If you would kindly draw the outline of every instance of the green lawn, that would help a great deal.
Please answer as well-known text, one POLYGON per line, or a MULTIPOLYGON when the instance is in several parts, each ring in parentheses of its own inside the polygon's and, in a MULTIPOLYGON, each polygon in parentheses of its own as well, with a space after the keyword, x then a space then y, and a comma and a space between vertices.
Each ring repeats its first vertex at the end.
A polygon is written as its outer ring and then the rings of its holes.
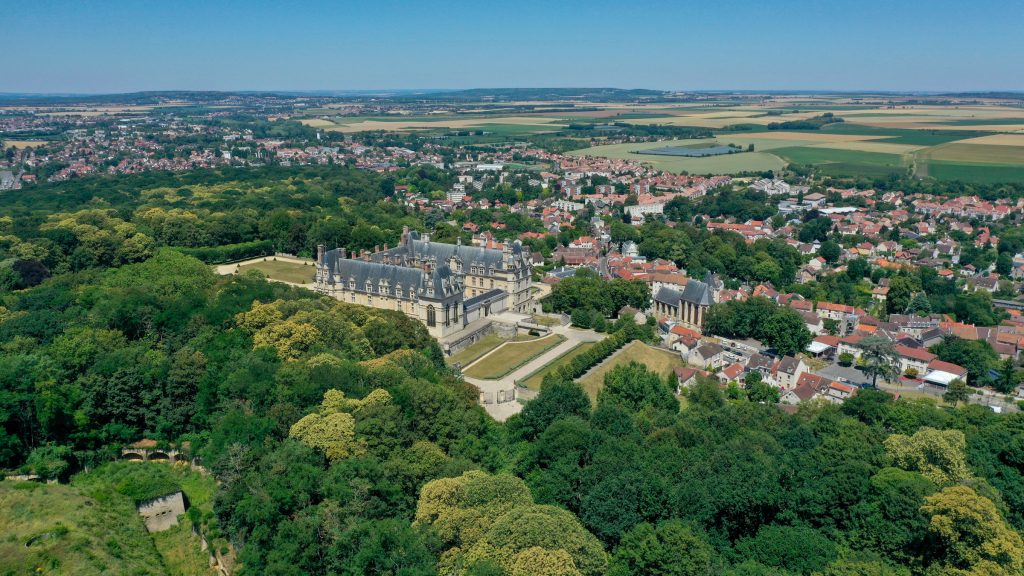
POLYGON ((539 390, 545 376, 557 370, 572 361, 572 359, 593 347, 596 344, 592 342, 585 342, 570 350, 539 370, 532 374, 524 380, 520 382, 520 384, 534 390, 539 390))
MULTIPOLYGON (((475 343, 456 353, 447 359, 447 364, 452 365, 458 362, 461 366, 465 366, 504 343, 509 341, 494 334, 488 334, 475 343)), ((513 341, 522 341, 534 339, 534 337, 522 335, 524 336, 517 336, 513 341)))
POLYGON ((257 269, 267 275, 269 279, 303 284, 308 283, 312 284, 315 271, 315 266, 311 260, 306 264, 300 264, 288 261, 275 261, 272 257, 268 257, 266 261, 243 265, 238 267, 240 273, 252 269, 257 269))
POLYGON ((616 366, 635 361, 645 365, 650 370, 655 372, 664 377, 673 371, 677 367, 682 367, 688 365, 678 353, 658 349, 638 341, 634 341, 624 347, 613 355, 608 361, 584 375, 579 382, 590 397, 595 400, 599 390, 603 386, 604 376, 616 366))
POLYGON ((558 335, 550 335, 546 337, 522 342, 507 342, 499 347, 490 355, 463 372, 467 376, 482 379, 497 379, 509 373, 530 360, 563 342, 565 337, 558 335))

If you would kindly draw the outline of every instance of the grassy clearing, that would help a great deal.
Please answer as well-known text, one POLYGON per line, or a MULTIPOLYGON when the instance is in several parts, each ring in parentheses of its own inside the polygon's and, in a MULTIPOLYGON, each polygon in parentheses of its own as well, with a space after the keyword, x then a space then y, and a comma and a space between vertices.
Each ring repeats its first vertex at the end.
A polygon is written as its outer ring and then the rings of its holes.
POLYGON ((688 365, 678 353, 658 349, 638 341, 634 341, 624 347, 603 363, 590 371, 578 381, 592 399, 596 399, 598 392, 603 385, 605 375, 616 366, 626 364, 633 361, 646 365, 649 370, 655 372, 664 377, 671 373, 676 368, 688 365))
POLYGON ((586 342, 579 345, 560 356, 552 362, 531 375, 521 382, 522 385, 534 390, 539 390, 545 376, 557 370, 572 361, 572 359, 593 347, 596 343, 590 342, 586 342))
POLYGON ((5 574, 64 574, 87 575, 111 574, 166 575, 160 555, 130 499, 107 489, 85 489, 70 485, 24 484, 0 481, 0 535, 0 571, 5 574))
POLYGON ((535 357, 553 348, 566 339, 560 335, 551 335, 546 337, 522 342, 507 342, 500 346, 491 354, 464 371, 465 376, 482 379, 498 379, 514 370, 535 357))
MULTIPOLYGON (((473 344, 448 358, 447 362, 450 366, 458 363, 464 367, 509 340, 503 339, 494 334, 488 334, 473 344)), ((535 339, 531 336, 522 335, 517 337, 512 341, 523 341, 535 339)))
POLYGON ((243 265, 238 267, 240 273, 253 269, 259 270, 265 274, 270 279, 302 284, 312 284, 315 271, 315 267, 311 261, 306 264, 301 264, 289 261, 280 261, 268 260, 266 261, 243 265))

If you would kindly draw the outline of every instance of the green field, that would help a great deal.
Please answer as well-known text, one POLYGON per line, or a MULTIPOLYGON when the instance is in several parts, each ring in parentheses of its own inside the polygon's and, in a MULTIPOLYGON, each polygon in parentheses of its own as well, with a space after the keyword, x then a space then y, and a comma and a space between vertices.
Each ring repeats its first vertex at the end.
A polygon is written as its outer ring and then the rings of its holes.
POLYGON ((302 284, 312 284, 315 272, 315 268, 311 260, 308 264, 299 264, 294 262, 276 261, 269 259, 265 261, 238 266, 239 274, 251 269, 261 270, 269 279, 302 284))
POLYGON ((609 359, 583 376, 579 382, 591 399, 595 399, 604 382, 604 376, 616 366, 626 364, 633 361, 643 364, 651 371, 655 372, 664 377, 673 372, 675 368, 687 366, 687 364, 678 353, 658 349, 638 341, 634 341, 627 345, 617 352, 609 359))
MULTIPOLYGON (((744 171, 778 170, 784 167, 784 162, 774 155, 758 151, 769 148, 780 141, 763 141, 764 148, 757 146, 760 139, 729 135, 716 139, 694 139, 639 143, 614 144, 594 147, 570 152, 574 156, 595 156, 625 159, 648 163, 659 169, 674 172, 686 172, 694 174, 726 174, 744 171), (685 147, 694 145, 703 146, 712 146, 719 144, 733 143, 743 147, 750 143, 755 143, 755 152, 747 152, 699 158, 643 154, 633 153, 646 149, 673 146, 685 147)), ((791 145, 792 141, 785 141, 781 145, 791 145)))
POLYGON ((983 132, 952 130, 919 130, 875 127, 846 122, 829 124, 821 129, 821 133, 827 133, 870 136, 882 136, 887 138, 879 142, 898 144, 928 146, 933 146, 967 138, 983 136, 989 133, 983 132))
POLYGON ((570 350, 519 383, 522 385, 533 390, 539 390, 545 376, 557 370, 572 361, 572 359, 587 351, 596 344, 592 342, 585 342, 570 350))
POLYGON ((940 180, 957 180, 982 184, 993 184, 1024 181, 1024 166, 1013 166, 993 164, 975 164, 931 160, 925 162, 924 170, 927 176, 940 180))
POLYGON ((0 482, 0 553, 0 574, 121 574, 191 576, 209 573, 209 555, 202 551, 199 537, 194 534, 187 516, 180 519, 179 525, 163 532, 148 533, 131 497, 123 492, 135 489, 125 483, 145 478, 148 471, 157 471, 169 478, 185 493, 190 505, 207 514, 212 513, 212 501, 216 483, 212 476, 204 476, 185 467, 163 463, 117 462, 98 468, 94 472, 74 477, 71 484, 52 484, 0 482))
POLYGON ((903 173, 908 168, 900 155, 873 152, 816 147, 792 147, 776 149, 772 151, 790 163, 816 166, 825 174, 836 176, 855 176, 884 177, 894 173, 903 173))
POLYGON ((91 491, 68 485, 51 485, 2 481, 0 487, 0 570, 2 574, 79 575, 120 574, 157 575, 167 574, 162 565, 160 554, 146 530, 131 500, 107 490, 91 491))
POLYGON ((482 379, 497 379, 511 372, 523 364, 540 354, 556 346, 566 339, 560 335, 551 335, 546 337, 523 342, 506 342, 485 358, 473 365, 463 372, 466 376, 482 379))

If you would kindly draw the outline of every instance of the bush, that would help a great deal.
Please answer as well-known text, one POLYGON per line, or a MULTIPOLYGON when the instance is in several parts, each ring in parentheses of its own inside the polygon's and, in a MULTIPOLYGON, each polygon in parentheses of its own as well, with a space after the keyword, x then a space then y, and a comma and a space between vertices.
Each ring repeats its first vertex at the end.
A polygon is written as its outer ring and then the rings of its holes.
POLYGON ((180 247, 175 249, 185 254, 196 258, 208 264, 215 264, 267 255, 273 252, 273 243, 269 240, 262 240, 211 247, 188 248, 180 247))

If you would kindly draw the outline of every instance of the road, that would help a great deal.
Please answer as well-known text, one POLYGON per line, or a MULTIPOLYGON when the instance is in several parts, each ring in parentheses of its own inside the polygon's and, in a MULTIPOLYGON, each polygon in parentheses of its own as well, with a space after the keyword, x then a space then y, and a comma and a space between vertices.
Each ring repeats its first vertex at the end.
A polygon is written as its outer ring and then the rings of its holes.
MULTIPOLYGON (((580 330, 565 326, 552 327, 551 332, 566 337, 565 341, 502 377, 492 380, 465 377, 466 381, 474 385, 484 393, 496 398, 499 391, 507 391, 515 389, 519 399, 529 399, 537 394, 533 391, 516 387, 516 382, 528 376, 582 343, 600 341, 607 335, 588 330, 580 330)), ((502 421, 522 410, 522 404, 518 401, 484 404, 484 408, 495 420, 502 421)), ((465 366, 464 370, 479 362, 484 361, 498 349, 496 348, 465 366)))
MULTIPOLYGON (((914 386, 894 384, 880 381, 877 386, 882 390, 895 394, 906 394, 910 393, 931 396, 937 400, 941 400, 946 388, 921 382, 914 386)), ((861 386, 870 385, 870 379, 854 367, 843 367, 836 364, 832 364, 816 373, 837 380, 842 378, 852 384, 861 386)), ((1013 412, 1019 409, 1015 401, 1007 403, 1004 399, 1005 395, 982 389, 980 394, 973 394, 969 397, 968 403, 999 407, 1005 412, 1013 412)))

